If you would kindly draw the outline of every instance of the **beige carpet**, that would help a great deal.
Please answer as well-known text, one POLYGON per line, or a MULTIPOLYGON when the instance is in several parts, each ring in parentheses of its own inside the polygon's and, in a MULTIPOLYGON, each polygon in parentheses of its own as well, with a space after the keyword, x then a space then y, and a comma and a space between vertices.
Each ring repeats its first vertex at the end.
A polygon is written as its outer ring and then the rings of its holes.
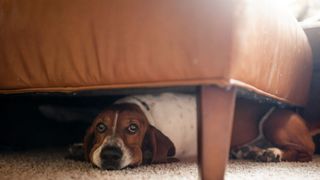
MULTIPOLYGON (((0 153, 0 180, 11 179, 15 180, 24 179, 53 179, 80 179, 104 179, 108 180, 141 179, 157 179, 161 180, 170 179, 198 179, 198 174, 197 165, 194 163, 179 163, 145 166, 133 169, 128 169, 120 171, 103 171, 93 168, 90 164, 68 160, 64 159, 65 153, 58 150, 53 151, 48 150, 36 151, 20 153, 0 153)), ((309 179, 320 180, 320 157, 315 157, 314 161, 310 163, 259 163, 244 161, 230 161, 227 168, 226 179, 279 179, 283 180, 302 179, 306 180, 309 179)))

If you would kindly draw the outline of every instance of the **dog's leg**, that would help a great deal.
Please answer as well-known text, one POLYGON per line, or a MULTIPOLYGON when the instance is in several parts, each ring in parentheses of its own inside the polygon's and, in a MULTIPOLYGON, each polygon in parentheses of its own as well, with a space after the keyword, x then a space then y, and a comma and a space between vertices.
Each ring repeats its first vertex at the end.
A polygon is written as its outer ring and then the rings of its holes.
MULTIPOLYGON (((279 157, 281 161, 301 161, 303 162, 312 160, 312 156, 315 150, 315 146, 312 139, 307 127, 302 118, 297 114, 293 112, 284 110, 278 110, 272 114, 268 120, 264 125, 264 132, 265 136, 269 142, 280 149, 283 155, 279 157)), ((281 154, 280 152, 275 154, 281 154)))
POLYGON ((294 149, 282 150, 278 148, 272 147, 274 148, 270 148, 264 149, 258 153, 257 157, 256 158, 257 161, 266 162, 271 162, 290 161, 294 161, 307 162, 312 160, 312 155, 306 152, 299 152, 299 151, 294 149))
POLYGON ((278 148, 273 147, 269 148, 261 148, 257 146, 253 145, 247 145, 249 146, 245 146, 235 149, 234 148, 231 152, 232 156, 237 159, 242 159, 253 160, 261 162, 279 162, 282 160, 283 152, 283 151, 278 148))
POLYGON ((282 159, 284 161, 292 161, 307 162, 312 161, 312 153, 310 151, 304 150, 299 150, 292 148, 290 150, 290 148, 286 150, 283 150, 282 159))
POLYGON ((255 158, 256 161, 263 162, 279 162, 283 160, 283 156, 284 152, 280 149, 275 147, 269 147, 271 148, 262 149, 258 152, 256 157, 255 158))
POLYGON ((262 149, 256 146, 250 145, 245 145, 247 146, 238 147, 240 148, 235 148, 231 150, 231 156, 236 159, 244 159, 253 160, 257 157, 258 153, 262 151, 262 149))
POLYGON ((312 154, 309 153, 305 151, 300 151, 293 148, 292 147, 285 150, 276 147, 264 148, 260 148, 256 146, 244 146, 237 149, 233 149, 231 152, 232 157, 236 159, 241 159, 254 160, 260 162, 273 162, 290 161, 294 161, 307 162, 312 160, 312 154))

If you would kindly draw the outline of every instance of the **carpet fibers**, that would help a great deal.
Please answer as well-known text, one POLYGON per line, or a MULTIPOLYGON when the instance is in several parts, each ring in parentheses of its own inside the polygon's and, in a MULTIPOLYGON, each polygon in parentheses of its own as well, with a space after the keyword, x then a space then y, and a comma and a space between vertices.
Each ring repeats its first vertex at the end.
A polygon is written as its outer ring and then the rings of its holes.
MULTIPOLYGON (((198 172, 196 163, 179 162, 179 163, 153 165, 149 166, 143 166, 132 169, 127 169, 120 171, 102 171, 93 167, 87 163, 73 161, 64 159, 65 152, 58 150, 38 150, 40 151, 20 152, 12 152, 0 153, 0 180, 13 179, 13 180, 28 179, 43 180, 50 179, 60 179, 69 180, 94 179, 118 180, 133 179, 157 179, 161 180, 168 179, 198 179, 198 172)), ((268 180, 273 179, 291 179, 302 179, 306 180, 309 179, 320 180, 320 157, 316 156, 313 162, 305 163, 288 163, 284 162, 280 163, 257 163, 248 161, 232 160, 229 162, 226 174, 226 179, 241 179, 245 180, 250 179, 264 179, 268 180)))

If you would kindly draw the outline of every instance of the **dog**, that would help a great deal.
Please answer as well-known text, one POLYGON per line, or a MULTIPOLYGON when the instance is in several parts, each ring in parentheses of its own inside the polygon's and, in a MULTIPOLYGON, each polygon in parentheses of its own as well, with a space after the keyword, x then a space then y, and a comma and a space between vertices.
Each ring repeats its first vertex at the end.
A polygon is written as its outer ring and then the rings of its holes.
MULTIPOLYGON (((130 96, 120 99, 100 113, 95 119, 87 131, 84 141, 83 147, 86 160, 90 162, 95 166, 102 169, 113 170, 139 166, 140 164, 161 163, 175 161, 174 157, 181 160, 190 159, 196 159, 197 153, 197 129, 196 100, 195 95, 174 93, 163 93, 156 95, 140 95, 130 96)), ((266 162, 295 161, 311 161, 315 150, 315 146, 308 128, 302 117, 295 112, 283 109, 275 108, 268 104, 257 104, 252 101, 241 98, 237 100, 230 153, 232 157, 239 159, 249 159, 266 162)))
POLYGON ((143 164, 170 162, 170 157, 173 157, 184 160, 191 160, 195 158, 197 154, 196 105, 195 97, 191 95, 181 94, 164 93, 159 95, 143 95, 126 97, 117 101, 111 106, 98 115, 88 130, 84 139, 84 151, 86 160, 90 162, 97 167, 110 170, 115 169, 122 169, 126 167, 134 167, 143 164))

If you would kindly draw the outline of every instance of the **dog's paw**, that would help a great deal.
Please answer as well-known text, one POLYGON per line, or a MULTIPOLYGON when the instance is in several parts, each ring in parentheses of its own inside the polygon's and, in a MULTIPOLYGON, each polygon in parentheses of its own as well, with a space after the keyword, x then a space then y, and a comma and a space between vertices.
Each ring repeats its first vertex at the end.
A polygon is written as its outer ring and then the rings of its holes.
POLYGON ((77 161, 83 161, 85 160, 84 157, 83 144, 81 143, 78 143, 70 145, 68 149, 68 154, 64 157, 67 159, 69 159, 77 161))
POLYGON ((261 162, 280 162, 282 159, 282 153, 283 153, 280 149, 276 148, 270 148, 262 150, 257 154, 256 159, 256 161, 261 162))
POLYGON ((253 146, 245 146, 235 149, 234 148, 231 152, 232 157, 235 159, 250 159, 254 160, 255 159, 257 155, 261 150, 259 147, 253 146))
POLYGON ((250 151, 250 147, 248 146, 243 146, 243 147, 232 149, 230 153, 232 158, 235 159, 245 159, 245 158, 250 151))

